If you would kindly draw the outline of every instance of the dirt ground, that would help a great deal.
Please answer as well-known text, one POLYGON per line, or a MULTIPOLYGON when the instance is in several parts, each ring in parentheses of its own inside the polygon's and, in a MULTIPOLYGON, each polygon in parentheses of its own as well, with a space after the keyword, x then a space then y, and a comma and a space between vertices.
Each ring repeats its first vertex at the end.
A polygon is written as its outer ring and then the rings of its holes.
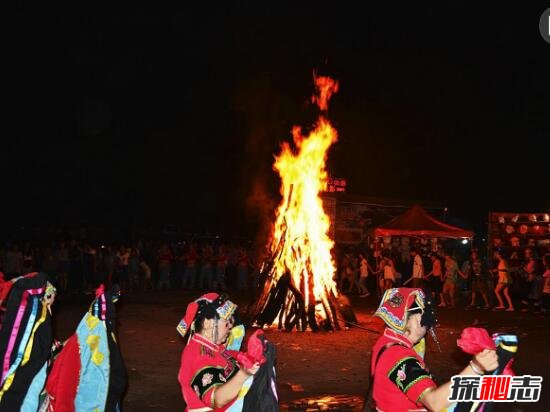
MULTIPOLYGON (((332 333, 295 332, 289 333, 266 329, 266 336, 276 345, 278 353, 277 369, 279 398, 285 410, 357 410, 368 385, 368 368, 371 348, 379 335, 363 329, 353 328, 348 330, 332 333), (335 399, 325 398, 324 407, 311 406, 314 399, 335 395, 335 399)), ((134 293, 124 296, 118 306, 118 336, 128 373, 128 387, 124 402, 124 410, 133 412, 148 411, 183 411, 184 405, 177 380, 180 357, 184 343, 176 331, 176 326, 184 313, 187 303, 198 294, 181 291, 156 292, 134 293)), ((507 313, 478 310, 471 311, 442 309, 438 313, 440 327, 436 330, 444 353, 437 351, 432 341, 428 339, 426 361, 437 380, 442 383, 465 366, 469 358, 456 347, 456 340, 465 326, 480 325, 491 333, 500 331, 515 332, 520 338, 520 344, 514 367, 517 374, 550 376, 546 373, 550 368, 550 320, 519 312, 507 313)), ((89 303, 89 297, 81 296, 56 302, 54 326, 57 339, 64 339, 72 334, 89 303)), ((361 327, 378 331, 382 330, 382 322, 371 316, 378 302, 374 297, 363 299, 351 297, 352 303, 361 327)), ((550 387, 545 378, 540 401, 536 403, 499 404, 497 410, 508 411, 550 411, 550 387)), ((247 296, 233 295, 233 300, 242 306, 247 304, 247 296)))

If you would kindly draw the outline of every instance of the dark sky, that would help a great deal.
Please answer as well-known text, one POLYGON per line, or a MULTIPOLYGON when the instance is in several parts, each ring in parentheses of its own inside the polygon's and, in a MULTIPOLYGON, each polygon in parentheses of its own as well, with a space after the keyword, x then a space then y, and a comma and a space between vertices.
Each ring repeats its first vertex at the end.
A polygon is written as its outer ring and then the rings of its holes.
POLYGON ((292 124, 311 125, 317 113, 310 103, 313 68, 340 80, 340 92, 333 99, 329 114, 341 137, 328 156, 331 173, 348 179, 350 194, 433 200, 449 205, 452 214, 478 225, 490 210, 537 211, 550 208, 550 196, 547 187, 550 126, 550 47, 539 34, 538 25, 545 3, 499 5, 498 9, 476 4, 395 7, 360 2, 357 6, 300 2, 301 6, 252 6, 239 2, 221 5, 210 4, 206 10, 184 4, 178 9, 124 7, 55 8, 51 4, 38 8, 15 6, 0 13, 3 46, 2 197, 8 222, 61 223, 84 221, 108 224, 152 222, 178 222, 192 229, 249 233, 261 214, 267 212, 277 195, 277 181, 270 168, 280 141, 289 138, 292 124))

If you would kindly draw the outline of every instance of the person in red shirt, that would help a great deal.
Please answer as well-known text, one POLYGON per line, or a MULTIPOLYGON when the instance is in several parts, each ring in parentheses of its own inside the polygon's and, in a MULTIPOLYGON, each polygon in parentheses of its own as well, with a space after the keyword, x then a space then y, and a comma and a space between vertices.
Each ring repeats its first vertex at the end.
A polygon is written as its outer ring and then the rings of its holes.
POLYGON ((158 282, 157 287, 160 290, 164 288, 169 290, 170 286, 171 267, 173 259, 173 254, 170 248, 167 243, 164 243, 158 251, 158 273, 159 278, 158 282))
POLYGON ((233 316, 237 306, 225 296, 214 293, 208 293, 188 305, 185 316, 178 326, 178 332, 184 337, 188 336, 188 342, 182 353, 181 362, 178 378, 186 405, 185 412, 225 411, 235 402, 244 383, 250 376, 255 374, 260 367, 259 363, 255 363, 249 368, 240 365, 237 360, 238 351, 227 350, 224 344, 230 333, 233 323, 233 316))
MULTIPOLYGON (((424 361, 425 335, 427 331, 435 326, 435 314, 431 304, 426 298, 422 290, 417 288, 393 288, 386 291, 375 314, 387 323, 384 332, 373 347, 371 365, 371 377, 372 397, 378 411, 417 411, 432 410, 439 411, 449 406, 450 382, 437 386, 424 361)), ((484 350, 475 356, 468 366, 459 375, 472 375, 494 370, 499 365, 495 350, 484 350)))
POLYGON ((195 287, 197 275, 197 267, 198 253, 196 249, 195 245, 191 244, 185 256, 185 264, 184 275, 182 283, 182 288, 194 289, 195 287))
POLYGON ((225 279, 227 264, 228 266, 228 258, 226 250, 224 244, 219 246, 218 254, 216 260, 216 265, 215 276, 213 284, 213 288, 216 290, 226 290, 227 288, 225 279))

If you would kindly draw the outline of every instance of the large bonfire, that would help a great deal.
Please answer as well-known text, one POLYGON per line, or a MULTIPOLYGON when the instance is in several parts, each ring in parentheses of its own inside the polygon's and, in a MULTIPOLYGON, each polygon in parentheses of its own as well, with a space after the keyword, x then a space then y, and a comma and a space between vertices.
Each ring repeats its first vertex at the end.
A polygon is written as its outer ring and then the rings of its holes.
POLYGON ((312 97, 312 102, 316 103, 321 111, 314 129, 306 136, 297 125, 292 130, 294 146, 284 141, 273 166, 281 178, 281 202, 277 210, 269 247, 271 256, 264 264, 262 272, 263 291, 252 310, 252 315, 256 323, 261 326, 275 324, 282 329, 291 330, 295 327, 299 330, 324 328, 330 330, 339 329, 337 289, 333 278, 336 270, 331 253, 334 243, 329 236, 330 221, 324 210, 320 193, 326 190, 327 180, 326 162, 328 149, 337 141, 337 132, 326 117, 328 102, 332 94, 338 91, 338 83, 331 78, 314 76, 317 94, 312 97))

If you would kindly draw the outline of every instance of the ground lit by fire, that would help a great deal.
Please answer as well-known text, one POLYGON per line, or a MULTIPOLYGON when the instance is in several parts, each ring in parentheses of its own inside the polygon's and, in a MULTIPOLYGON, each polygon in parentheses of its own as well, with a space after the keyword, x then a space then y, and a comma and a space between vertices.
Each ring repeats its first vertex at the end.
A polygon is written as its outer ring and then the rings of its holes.
MULTIPOLYGON (((156 291, 136 293, 123 297, 118 311, 119 339, 129 378, 129 385, 124 404, 125 410, 134 412, 149 411, 172 411, 183 410, 183 400, 177 380, 180 356, 185 343, 178 335, 175 328, 185 310, 186 304, 197 296, 195 292, 175 291, 163 292, 156 291)), ((277 372, 280 401, 284 404, 304 398, 343 395, 362 397, 367 387, 370 352, 378 335, 358 328, 345 331, 329 333, 289 333, 272 330, 266 331, 268 338, 275 343, 278 351, 277 372)), ((429 340, 426 358, 438 382, 443 382, 463 367, 468 358, 457 349, 456 340, 462 329, 475 323, 492 331, 515 331, 520 338, 519 350, 515 364, 516 372, 544 376, 550 367, 548 357, 536 355, 550 346, 550 336, 544 323, 538 318, 520 313, 501 313, 489 311, 463 311, 441 310, 438 334, 444 354, 438 353, 429 340)), ((64 339, 74 332, 83 311, 87 309, 89 302, 85 297, 76 302, 59 301, 55 308, 56 314, 54 320, 58 338, 64 339)), ((351 298, 360 326, 376 330, 382 328, 380 321, 371 315, 378 302, 376 298, 372 297, 367 299, 351 298)), ((543 389, 540 401, 523 409, 531 411, 547 411, 550 404, 550 392, 543 389)), ((232 297, 242 310, 251 296, 237 294, 232 297)))

